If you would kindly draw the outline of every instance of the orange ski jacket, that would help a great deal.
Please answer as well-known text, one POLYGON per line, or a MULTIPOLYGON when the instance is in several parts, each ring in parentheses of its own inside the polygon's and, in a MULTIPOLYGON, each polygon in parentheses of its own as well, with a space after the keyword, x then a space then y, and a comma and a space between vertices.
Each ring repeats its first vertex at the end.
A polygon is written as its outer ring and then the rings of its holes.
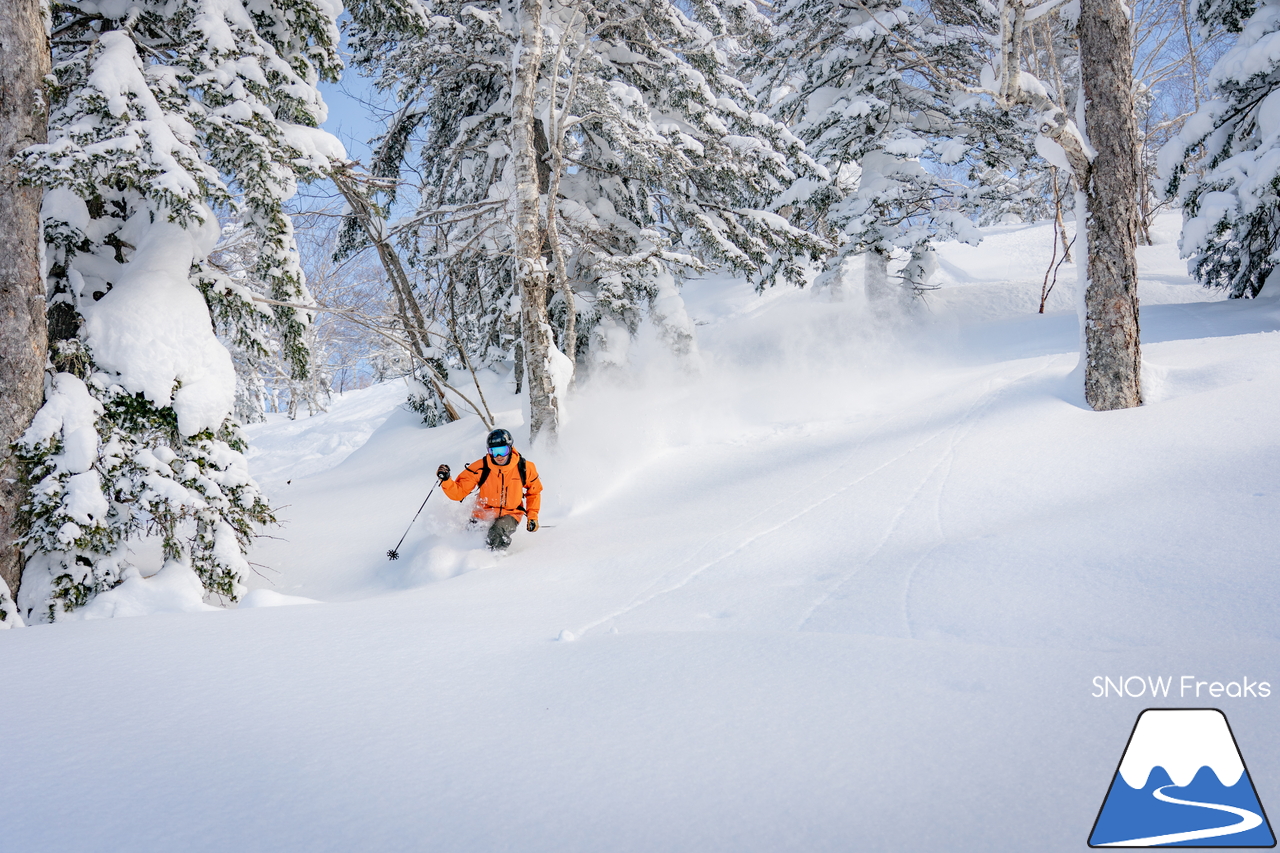
POLYGON ((537 520, 540 508, 540 496, 543 488, 536 467, 531 461, 524 459, 513 448, 510 460, 504 465, 498 465, 487 455, 465 467, 455 479, 442 480, 442 490, 453 501, 462 501, 478 486, 479 492, 473 512, 473 518, 488 520, 507 515, 522 517, 527 514, 530 519, 537 520))

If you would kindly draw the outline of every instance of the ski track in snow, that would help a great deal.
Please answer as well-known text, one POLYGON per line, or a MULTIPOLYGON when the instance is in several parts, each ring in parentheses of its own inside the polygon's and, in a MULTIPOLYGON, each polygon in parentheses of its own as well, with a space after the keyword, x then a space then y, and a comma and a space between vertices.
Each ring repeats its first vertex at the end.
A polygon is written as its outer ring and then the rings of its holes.
POLYGON ((902 601, 903 618, 908 638, 915 636, 910 615, 910 597, 912 584, 919 566, 934 553, 943 547, 947 541, 946 526, 943 516, 943 502, 954 467, 956 452, 960 444, 973 430, 978 422, 978 415, 990 408, 996 400, 1014 386, 1048 370, 1054 365, 1055 357, 1045 357, 1040 367, 1002 385, 991 398, 984 403, 981 410, 972 414, 964 428, 964 433, 951 443, 946 454, 946 467, 933 500, 934 518, 938 541, 911 563, 904 575, 902 601))
MULTIPOLYGON (((676 583, 649 594, 644 594, 623 607, 598 618, 581 627, 574 635, 579 638, 603 624, 628 614, 663 596, 683 588, 708 569, 739 553, 755 542, 786 527, 816 509, 826 504, 876 474, 891 467, 948 432, 954 426, 949 424, 900 454, 831 492, 824 497, 787 516, 783 521, 750 536, 723 554, 699 566, 676 583)), ((651 587, 692 560, 712 542, 727 536, 750 523, 744 522, 732 530, 716 535, 680 564, 664 573, 651 587)), ((757 514, 751 520, 771 516, 785 501, 779 501, 757 514)), ((858 443, 857 449, 862 449, 879 431, 873 430, 858 443)), ((847 468, 857 460, 856 451, 838 469, 847 468)), ((809 495, 813 489, 802 490, 801 495, 809 495)), ((898 419, 897 414, 888 419, 898 419)))
MULTIPOLYGON (((946 448, 938 460, 931 466, 907 499, 902 502, 897 511, 872 550, 861 563, 848 572, 805 612, 794 630, 802 631, 821 608, 848 583, 860 574, 887 545, 915 500, 924 490, 937 471, 945 464, 950 465, 957 447, 972 430, 978 419, 1007 389, 1048 368, 1048 360, 1044 364, 1010 381, 1000 382, 999 378, 991 379, 958 421, 949 425, 910 450, 843 488, 841 492, 846 491, 873 474, 915 454, 919 450, 945 434, 950 434, 946 448)), ((906 603, 914 570, 925 557, 926 552, 905 573, 902 600, 903 612, 909 636, 910 623, 906 616, 906 603)), ((941 498, 946 482, 945 476, 933 503, 935 519, 941 534, 941 498)), ((934 545, 930 552, 940 546, 934 545)))
MULTIPOLYGON (((766 534, 785 526, 786 522, 750 537, 743 543, 696 569, 679 582, 651 594, 650 590, 691 562, 718 541, 729 537, 760 519, 776 516, 779 510, 812 494, 813 488, 807 487, 795 490, 785 497, 779 499, 733 527, 715 534, 708 538, 685 558, 650 582, 624 606, 590 622, 579 630, 578 637, 603 624, 633 611, 662 595, 682 588, 706 569, 720 562, 766 534)), ((840 465, 824 474, 817 480, 818 484, 831 480, 858 461, 858 451, 865 447, 878 433, 872 429, 859 438, 854 449, 840 465)), ((805 509, 791 516, 791 520, 798 518, 891 463, 886 463, 853 483, 841 487, 816 503, 809 504, 805 509)), ((887 422, 903 418, 901 413, 888 415, 887 422)), ((923 444, 938 436, 934 435, 923 444)), ((911 450, 902 455, 910 455, 911 450)))
POLYGON ((915 639, 916 635, 911 618, 910 601, 911 586, 917 570, 922 563, 943 547, 942 542, 932 546, 918 557, 908 568, 905 574, 902 607, 903 620, 906 627, 906 636, 910 639, 915 639))
MULTIPOLYGON (((730 537, 761 517, 776 517, 778 509, 791 502, 795 496, 776 502, 733 528, 711 537, 679 564, 661 574, 627 604, 592 620, 570 633, 579 640, 600 626, 632 613, 662 597, 682 589, 711 569, 723 563, 762 539, 785 528, 879 473, 886 471, 942 438, 947 437, 946 447, 900 506, 874 547, 861 564, 845 575, 804 612, 792 630, 802 631, 817 611, 862 570, 890 541, 908 510, 940 469, 950 466, 956 448, 972 430, 982 414, 1002 396, 1007 389, 1049 368, 1054 358, 1039 358, 1040 365, 1009 379, 1007 368, 999 368, 1000 375, 990 378, 959 419, 947 423, 911 447, 787 516, 780 522, 746 537, 731 548, 656 591, 650 591, 710 547, 714 542, 730 537)), ((861 460, 860 452, 873 440, 891 435, 889 425, 907 416, 897 411, 866 432, 844 462, 821 479, 826 481, 861 460)), ((912 632, 906 612, 911 580, 915 566, 939 546, 935 545, 915 561, 903 577, 901 606, 908 635, 912 632)), ((946 484, 945 475, 934 501, 934 515, 941 539, 942 528, 940 500, 946 484)), ((799 493, 802 498, 815 490, 808 488, 799 493)))

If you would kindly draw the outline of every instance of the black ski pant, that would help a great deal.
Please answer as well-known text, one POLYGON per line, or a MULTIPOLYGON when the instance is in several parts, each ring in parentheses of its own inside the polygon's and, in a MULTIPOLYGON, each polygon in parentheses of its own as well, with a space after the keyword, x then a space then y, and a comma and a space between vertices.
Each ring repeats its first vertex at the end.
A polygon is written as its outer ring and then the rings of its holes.
POLYGON ((487 545, 492 550, 506 549, 510 544, 512 535, 519 524, 519 517, 512 515, 504 515, 494 520, 487 533, 487 545))

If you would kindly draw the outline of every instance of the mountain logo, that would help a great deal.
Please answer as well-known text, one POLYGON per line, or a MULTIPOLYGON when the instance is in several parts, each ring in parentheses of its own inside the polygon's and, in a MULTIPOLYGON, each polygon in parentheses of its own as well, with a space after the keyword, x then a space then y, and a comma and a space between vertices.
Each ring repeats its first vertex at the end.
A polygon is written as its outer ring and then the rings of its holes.
POLYGON ((1218 709, 1146 709, 1139 715, 1089 838, 1089 847, 1134 847, 1269 848, 1277 844, 1225 715, 1218 709))

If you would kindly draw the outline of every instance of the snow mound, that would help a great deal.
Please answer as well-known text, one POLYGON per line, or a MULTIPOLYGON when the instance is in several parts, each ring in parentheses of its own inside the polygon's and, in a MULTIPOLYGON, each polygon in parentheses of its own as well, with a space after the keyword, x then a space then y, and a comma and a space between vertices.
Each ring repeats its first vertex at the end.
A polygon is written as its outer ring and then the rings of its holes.
POLYGON ((287 595, 266 589, 255 589, 248 592, 240 601, 238 605, 239 609, 288 606, 321 603, 314 599, 298 596, 287 595))
POLYGON ((144 578, 134 569, 126 571, 123 582, 114 588, 97 596, 86 606, 73 611, 65 618, 73 620, 108 619, 164 613, 215 611, 221 609, 204 603, 204 589, 199 579, 190 567, 175 561, 168 561, 156 575, 144 578))

